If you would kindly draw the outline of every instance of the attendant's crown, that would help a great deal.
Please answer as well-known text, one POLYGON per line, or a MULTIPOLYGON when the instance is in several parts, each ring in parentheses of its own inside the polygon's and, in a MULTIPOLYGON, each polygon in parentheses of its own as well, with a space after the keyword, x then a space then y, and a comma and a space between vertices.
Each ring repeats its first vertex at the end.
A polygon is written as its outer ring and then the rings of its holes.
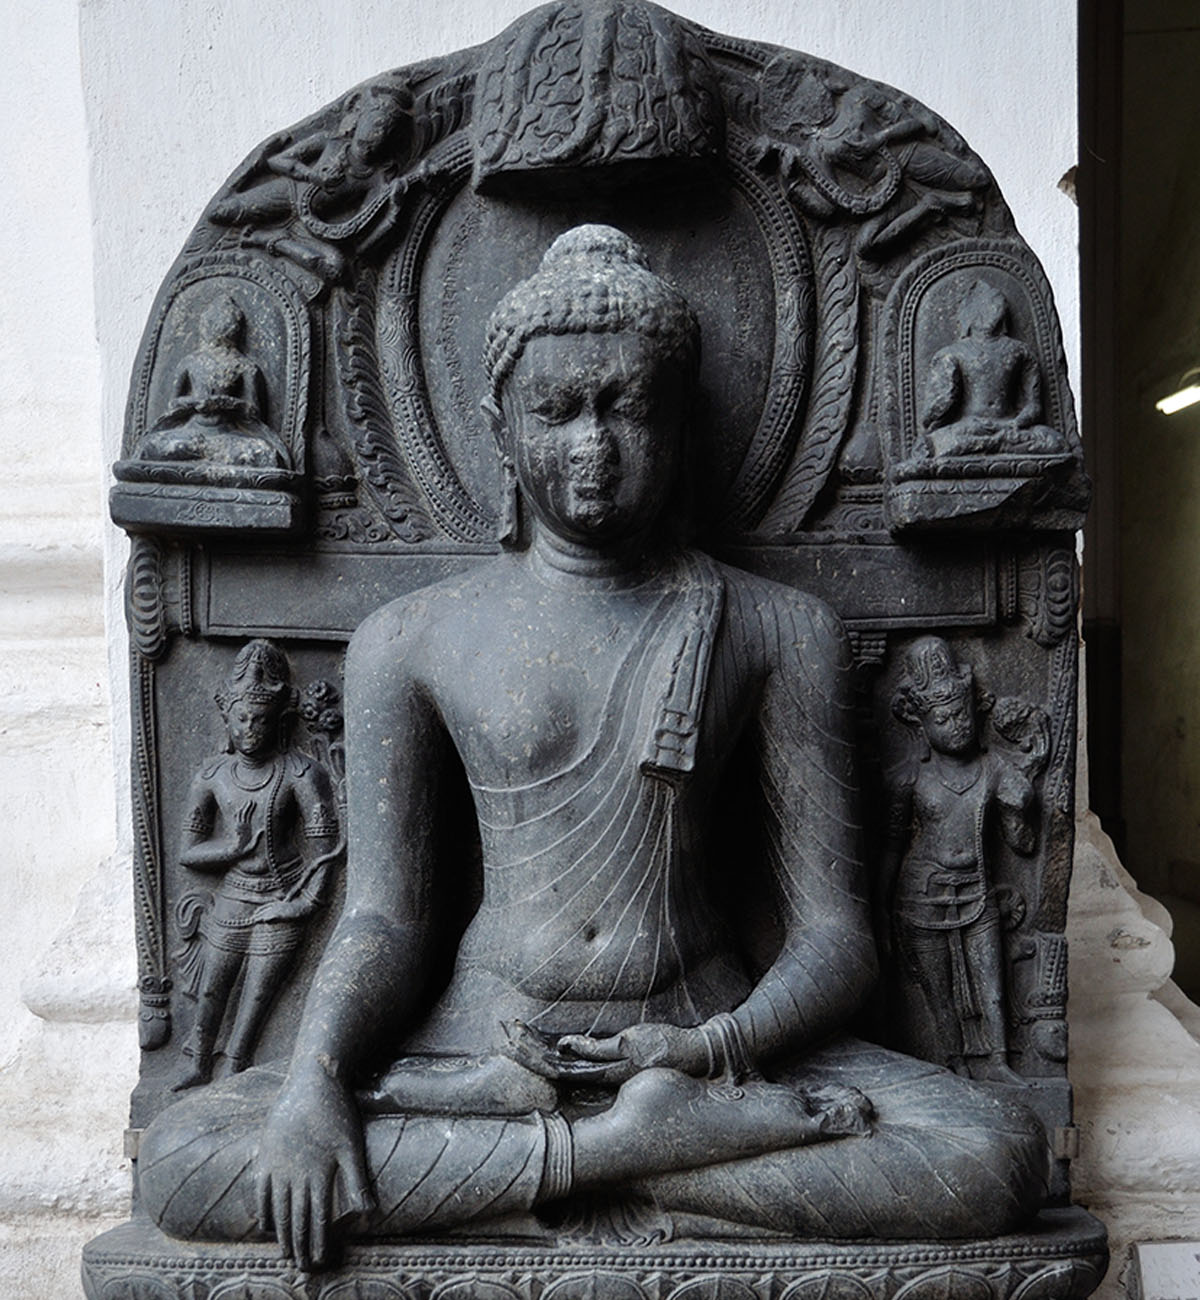
POLYGON ((910 646, 904 658, 905 678, 893 703, 893 710, 902 720, 913 722, 932 707, 961 697, 964 692, 972 689, 975 674, 969 664, 959 664, 955 659, 947 642, 940 637, 923 636, 910 646))
POLYGON ((287 658, 275 644, 265 639, 256 639, 248 642, 237 655, 228 682, 214 695, 219 706, 224 714, 238 701, 257 704, 272 704, 280 707, 295 706, 296 692, 291 685, 291 676, 287 658))

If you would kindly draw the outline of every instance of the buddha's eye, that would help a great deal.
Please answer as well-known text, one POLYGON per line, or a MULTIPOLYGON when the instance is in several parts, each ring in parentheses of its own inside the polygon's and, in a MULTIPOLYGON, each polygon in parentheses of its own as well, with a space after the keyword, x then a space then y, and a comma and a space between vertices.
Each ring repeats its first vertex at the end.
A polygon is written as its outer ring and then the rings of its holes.
POLYGON ((562 424, 576 417, 581 409, 579 396, 569 390, 557 390, 542 394, 528 402, 527 407, 528 411, 544 423, 550 425, 562 424))
POLYGON ((629 388, 617 395, 610 408, 614 414, 624 419, 643 420, 652 415, 656 406, 652 392, 642 388, 629 388))

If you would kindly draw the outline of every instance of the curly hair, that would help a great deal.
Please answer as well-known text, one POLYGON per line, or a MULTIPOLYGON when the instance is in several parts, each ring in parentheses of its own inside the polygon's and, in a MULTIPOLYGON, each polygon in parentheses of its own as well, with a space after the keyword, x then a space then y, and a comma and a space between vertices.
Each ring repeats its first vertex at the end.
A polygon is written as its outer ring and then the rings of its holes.
POLYGON ((499 405, 503 388, 529 341, 538 336, 631 331, 656 340, 665 359, 677 364, 687 380, 695 374, 699 359, 699 327, 695 314, 681 292, 649 269, 646 253, 631 237, 610 226, 588 223, 569 230, 552 242, 535 274, 515 286, 497 305, 488 322, 484 359, 492 401, 499 405))

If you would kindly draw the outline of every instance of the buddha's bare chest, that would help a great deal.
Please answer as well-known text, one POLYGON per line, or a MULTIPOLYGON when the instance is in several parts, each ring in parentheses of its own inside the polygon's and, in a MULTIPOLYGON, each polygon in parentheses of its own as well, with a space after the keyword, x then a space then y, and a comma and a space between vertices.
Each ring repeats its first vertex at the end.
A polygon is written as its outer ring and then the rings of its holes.
POLYGON ((623 676, 639 669, 636 641, 645 631, 644 611, 625 608, 592 610, 592 617, 553 618, 554 610, 516 609, 504 620, 491 619, 478 638, 466 638, 454 651, 464 671, 448 674, 438 696, 444 719, 472 782, 491 786, 539 780, 571 764, 589 747, 618 701, 639 685, 623 676))
POLYGON ((473 784, 504 788, 540 781, 574 765, 607 730, 627 731, 628 713, 641 710, 646 700, 664 688, 667 671, 663 651, 671 637, 669 614, 660 592, 651 587, 608 600, 553 593, 533 599, 521 592, 489 606, 454 632, 452 648, 439 665, 435 694, 444 721, 473 784))

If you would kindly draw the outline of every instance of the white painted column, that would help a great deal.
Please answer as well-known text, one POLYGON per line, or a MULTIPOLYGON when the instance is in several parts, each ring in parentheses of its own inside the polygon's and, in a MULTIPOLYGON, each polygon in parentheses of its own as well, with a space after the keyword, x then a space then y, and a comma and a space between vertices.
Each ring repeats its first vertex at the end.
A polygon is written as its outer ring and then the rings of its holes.
POLYGON ((120 1153, 123 1118, 135 1072, 128 860, 116 856, 113 759, 103 569, 104 454, 99 439, 100 352, 95 334, 91 212, 76 0, 8 0, 0 9, 4 72, 0 79, 0 175, 4 176, 6 228, 0 246, 0 451, 5 480, 0 500, 0 790, 0 1271, 0 1296, 54 1298, 78 1295, 78 1244, 115 1219, 127 1196, 128 1176, 120 1153))

